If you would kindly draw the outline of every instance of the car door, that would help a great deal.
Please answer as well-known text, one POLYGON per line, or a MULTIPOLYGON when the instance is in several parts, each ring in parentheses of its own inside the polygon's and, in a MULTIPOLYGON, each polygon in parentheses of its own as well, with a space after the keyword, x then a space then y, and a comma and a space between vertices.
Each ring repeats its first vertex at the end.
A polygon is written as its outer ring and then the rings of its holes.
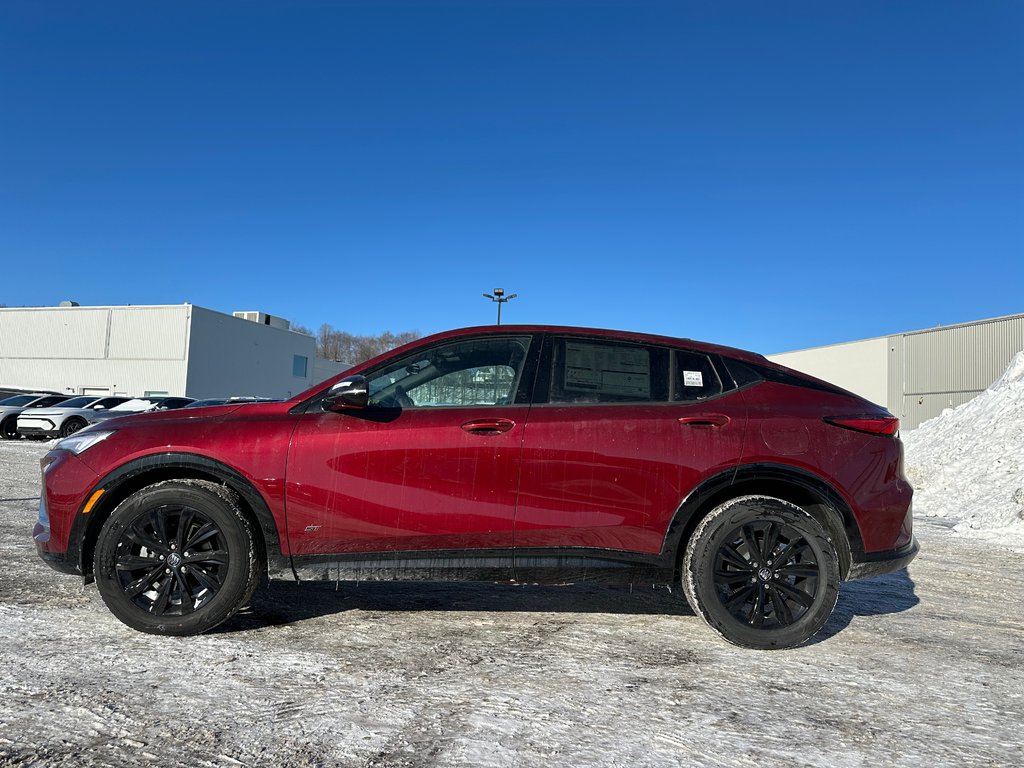
POLYGON ((746 409, 738 392, 727 392, 710 355, 648 344, 636 344, 612 339, 554 336, 548 345, 538 378, 537 399, 524 440, 521 483, 515 522, 516 567, 541 551, 586 548, 659 554, 670 520, 681 501, 701 479, 736 460, 742 453, 746 409))
POLYGON ((288 541, 294 556, 356 553, 505 550, 509 566, 522 437, 529 408, 531 376, 526 373, 538 353, 532 350, 529 335, 498 335, 447 340, 422 348, 366 372, 370 394, 369 408, 327 413, 315 400, 298 422, 289 449, 286 491, 288 541))

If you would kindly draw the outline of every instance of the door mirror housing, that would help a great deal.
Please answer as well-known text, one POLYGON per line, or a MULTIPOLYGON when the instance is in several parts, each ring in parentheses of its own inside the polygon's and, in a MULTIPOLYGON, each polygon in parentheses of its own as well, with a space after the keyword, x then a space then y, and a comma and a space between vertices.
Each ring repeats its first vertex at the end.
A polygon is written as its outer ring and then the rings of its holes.
POLYGON ((332 386, 322 401, 324 410, 336 412, 354 408, 358 409, 367 407, 369 403, 368 382, 364 376, 358 375, 353 375, 340 380, 332 386))

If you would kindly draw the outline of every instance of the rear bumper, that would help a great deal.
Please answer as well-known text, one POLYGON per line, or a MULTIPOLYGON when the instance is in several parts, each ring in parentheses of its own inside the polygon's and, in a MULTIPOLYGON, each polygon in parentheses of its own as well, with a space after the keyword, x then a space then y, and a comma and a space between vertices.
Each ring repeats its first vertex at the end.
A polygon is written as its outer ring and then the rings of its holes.
POLYGON ((848 572, 846 579, 853 580, 867 578, 900 570, 906 567, 917 555, 920 549, 917 539, 912 537, 910 542, 902 547, 892 550, 855 555, 848 572))

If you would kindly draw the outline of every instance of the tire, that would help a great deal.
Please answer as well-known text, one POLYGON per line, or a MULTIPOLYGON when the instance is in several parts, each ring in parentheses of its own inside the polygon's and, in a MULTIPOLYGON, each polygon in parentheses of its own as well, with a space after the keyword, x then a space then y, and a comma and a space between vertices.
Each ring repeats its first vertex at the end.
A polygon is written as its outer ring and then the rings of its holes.
POLYGON ((201 634, 226 620, 248 602, 260 581, 253 528, 240 509, 237 495, 222 485, 200 480, 171 480, 145 487, 122 502, 105 522, 97 542, 95 568, 97 587, 106 605, 117 618, 133 629, 154 634, 181 636, 201 634))
POLYGON ((744 496, 724 502, 699 523, 687 546, 682 563, 682 587, 692 609, 714 630, 732 644, 755 649, 780 649, 798 646, 816 634, 830 617, 838 597, 840 574, 836 549, 821 525, 803 509, 779 499, 762 496, 744 496))
POLYGON ((17 430, 17 418, 12 416, 4 420, 0 426, 0 436, 3 439, 16 439, 20 436, 17 430))
POLYGON ((68 437, 86 426, 87 422, 74 416, 63 423, 59 431, 59 435, 61 438, 68 437))

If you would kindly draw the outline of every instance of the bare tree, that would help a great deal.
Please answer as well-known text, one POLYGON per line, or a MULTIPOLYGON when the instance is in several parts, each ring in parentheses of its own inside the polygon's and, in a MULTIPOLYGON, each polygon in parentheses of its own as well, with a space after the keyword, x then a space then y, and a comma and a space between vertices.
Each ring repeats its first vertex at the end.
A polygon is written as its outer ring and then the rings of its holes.
POLYGON ((357 364, 389 350, 419 338, 420 334, 416 331, 407 331, 396 334, 388 331, 376 336, 358 336, 334 329, 329 323, 321 325, 316 336, 318 357, 330 360, 338 360, 352 364, 357 364))

